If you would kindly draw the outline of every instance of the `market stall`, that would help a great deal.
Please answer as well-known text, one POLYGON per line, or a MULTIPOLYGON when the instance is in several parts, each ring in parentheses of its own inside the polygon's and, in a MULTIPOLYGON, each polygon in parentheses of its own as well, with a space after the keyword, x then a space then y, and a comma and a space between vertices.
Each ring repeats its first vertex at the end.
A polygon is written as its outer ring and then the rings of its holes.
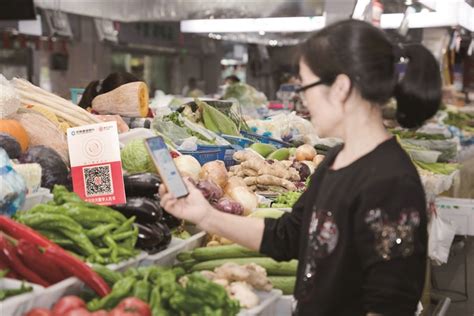
MULTIPOLYGON (((312 181, 314 172, 333 148, 343 143, 339 138, 319 138, 302 105, 303 100, 293 93, 275 102, 249 83, 238 82, 227 86, 217 98, 211 96, 191 99, 178 95, 157 94, 158 98, 151 98, 147 83, 140 81, 125 83, 94 98, 87 110, 23 78, 7 79, 0 73, 0 291, 0 310, 10 315, 52 315, 204 315, 290 315, 299 261, 280 262, 176 218, 161 207, 159 189, 163 181, 145 144, 145 139, 161 136, 180 175, 189 178, 217 211, 244 217, 275 219, 290 211, 312 181), (72 136, 91 134, 82 141, 72 142, 72 136), (280 101, 284 106, 274 107, 280 101)), ((393 99, 384 109, 386 126, 409 156, 421 178, 430 212, 428 257, 437 264, 446 264, 454 235, 474 236, 474 190, 473 175, 474 113, 468 105, 443 105, 436 115, 421 126, 411 129, 400 128, 393 115, 397 105, 393 99)), ((64 12, 101 17, 108 11, 108 17, 123 21, 153 20, 166 15, 172 20, 195 18, 195 3, 180 12, 181 1, 168 5, 163 1, 145 1, 153 10, 139 5, 126 15, 127 2, 120 1, 112 8, 102 1, 85 12, 84 7, 73 3, 64 3, 64 12)), ((335 16, 335 8, 328 15, 302 20, 303 29, 281 31, 299 33, 293 38, 272 34, 271 22, 249 21, 249 33, 251 27, 268 27, 267 32, 259 29, 257 38, 243 36, 250 42, 275 46, 303 42, 306 32, 321 28, 335 16)), ((412 28, 430 27, 409 14, 390 12, 381 17, 381 27, 393 29, 405 22, 412 28)), ((284 0, 270 6, 268 1, 256 1, 261 13, 245 7, 230 16, 272 16, 285 10, 284 0)), ((240 38, 234 31, 197 31, 192 20, 183 23, 189 33, 207 33, 211 39, 240 38)), ((418 17, 439 17, 439 10, 452 9, 435 1, 419 1, 426 12, 413 13, 418 17)), ((473 28, 459 13, 441 22, 441 26, 473 28)), ((292 8, 304 15, 322 6, 305 3, 292 8)), ((37 0, 36 4, 44 9, 57 9, 51 2, 37 0)), ((235 1, 231 1, 218 8, 236 9, 235 1)), ((209 19, 204 27, 211 28, 221 21, 209 19)), ((269 59, 261 48, 260 59, 269 59)), ((221 13, 215 5, 211 12, 221 13)), ((463 4, 455 12, 467 7, 463 4)))

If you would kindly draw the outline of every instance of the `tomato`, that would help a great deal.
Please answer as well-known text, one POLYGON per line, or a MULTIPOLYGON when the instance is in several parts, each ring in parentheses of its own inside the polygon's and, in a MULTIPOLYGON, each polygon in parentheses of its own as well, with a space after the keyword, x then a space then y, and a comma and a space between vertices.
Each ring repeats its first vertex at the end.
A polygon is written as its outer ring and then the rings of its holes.
POLYGON ((93 316, 109 316, 109 313, 107 311, 103 310, 99 310, 99 311, 94 312, 89 315, 93 316))
POLYGON ((91 316, 91 314, 86 308, 80 307, 82 308, 78 308, 70 310, 61 316, 91 316))
POLYGON ((86 306, 85 302, 83 300, 76 296, 66 296, 59 300, 54 306, 52 310, 52 314, 55 316, 64 316, 67 312, 72 310, 81 308, 85 308, 86 306))
POLYGON ((52 316, 52 314, 50 310, 43 308, 35 308, 31 310, 24 316, 52 316))
POLYGON ((151 311, 149 305, 138 298, 131 297, 123 300, 120 303, 108 316, 151 316, 151 311))

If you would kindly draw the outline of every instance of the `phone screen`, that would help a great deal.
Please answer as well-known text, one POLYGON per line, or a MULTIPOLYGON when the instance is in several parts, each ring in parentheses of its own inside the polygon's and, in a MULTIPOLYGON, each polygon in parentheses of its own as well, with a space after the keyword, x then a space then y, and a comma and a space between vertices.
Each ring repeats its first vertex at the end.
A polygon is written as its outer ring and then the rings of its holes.
POLYGON ((183 180, 179 172, 176 167, 169 151, 162 137, 156 136, 158 137, 147 138, 145 141, 146 146, 159 173, 168 190, 173 193, 176 198, 186 197, 189 193, 183 180))

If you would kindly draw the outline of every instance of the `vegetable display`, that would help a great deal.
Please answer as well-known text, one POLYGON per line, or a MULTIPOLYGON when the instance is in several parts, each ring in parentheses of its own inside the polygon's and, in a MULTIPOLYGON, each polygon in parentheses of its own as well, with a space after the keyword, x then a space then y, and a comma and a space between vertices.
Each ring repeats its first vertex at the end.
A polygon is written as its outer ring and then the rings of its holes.
POLYGON ((86 305, 90 311, 115 308, 120 300, 130 296, 139 298, 150 305, 152 316, 170 315, 194 315, 198 316, 223 315, 236 315, 240 310, 239 303, 229 298, 224 287, 210 281, 199 273, 185 275, 183 270, 179 268, 166 268, 154 266, 149 267, 131 268, 123 273, 107 271, 106 267, 95 267, 96 271, 113 283, 112 292, 107 296, 100 299, 93 299, 86 305))
POLYGON ((464 113, 460 113, 449 111, 447 112, 448 116, 444 121, 445 124, 455 126, 470 133, 474 133, 474 114, 464 113))
MULTIPOLYGON (((22 243, 28 243, 38 247, 38 250, 42 250, 42 260, 45 265, 50 267, 52 273, 64 273, 65 276, 74 276, 78 278, 93 290, 101 297, 107 295, 111 290, 104 280, 87 265, 61 248, 56 244, 47 239, 43 236, 30 228, 4 216, 0 216, 0 230, 2 233, 2 254, 0 258, 0 263, 12 270, 20 278, 33 278, 38 281, 47 283, 48 276, 42 275, 39 267, 35 267, 36 271, 30 270, 21 260, 14 245, 15 240, 18 241, 23 240, 22 243)), ((30 255, 22 250, 24 256, 30 255)), ((39 260, 36 256, 34 259, 39 260)), ((29 260, 33 260, 30 256, 29 260)))
POLYGON ((55 186, 53 190, 54 196, 54 203, 37 205, 27 212, 20 212, 16 214, 16 220, 40 232, 54 242, 90 262, 105 263, 117 263, 136 255, 135 245, 137 241, 139 228, 132 225, 136 217, 127 218, 119 212, 107 207, 84 202, 74 193, 68 191, 64 186, 55 186))
POLYGON ((301 194, 300 192, 288 192, 278 196, 274 201, 271 206, 274 208, 292 208, 296 201, 300 198, 301 194))
POLYGON ((56 115, 62 120, 68 122, 72 126, 79 126, 101 122, 87 111, 68 101, 52 93, 46 91, 38 87, 23 79, 14 78, 12 81, 19 96, 23 107, 31 105, 36 106, 45 107, 56 115))
POLYGON ((67 296, 60 299, 51 310, 40 308, 36 308, 29 311, 25 316, 104 316, 126 316, 152 316, 149 305, 138 298, 132 297, 123 299, 114 309, 109 312, 103 309, 90 313, 87 309, 86 303, 80 298, 76 296, 67 296))
POLYGON ((291 294, 296 280, 297 264, 299 263, 295 260, 287 262, 277 262, 259 253, 238 245, 222 245, 224 246, 203 247, 197 248, 191 251, 181 253, 176 257, 180 262, 179 266, 189 271, 202 271, 203 275, 216 282, 225 286, 229 286, 233 282, 244 282, 258 290, 271 290, 271 288, 281 289, 286 294, 291 294), (271 283, 273 279, 276 283, 271 283))

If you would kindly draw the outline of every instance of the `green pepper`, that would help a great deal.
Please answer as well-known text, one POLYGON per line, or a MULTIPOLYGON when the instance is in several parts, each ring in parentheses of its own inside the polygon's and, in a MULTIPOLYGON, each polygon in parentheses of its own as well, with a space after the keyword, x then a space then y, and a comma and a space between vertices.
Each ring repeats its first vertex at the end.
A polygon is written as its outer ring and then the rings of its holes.
POLYGON ((35 228, 50 230, 54 230, 62 232, 63 228, 73 232, 82 232, 82 226, 68 216, 63 214, 43 213, 33 213, 31 214, 27 214, 19 218, 20 222, 32 228, 37 229, 35 228))
POLYGON ((101 213, 96 210, 80 205, 72 203, 66 203, 60 207, 64 209, 64 213, 71 217, 79 223, 84 227, 89 228, 94 228, 101 224, 119 224, 118 220, 109 214, 105 214, 101 213))
POLYGON ((108 284, 112 286, 116 283, 122 279, 122 274, 119 272, 113 271, 102 265, 96 264, 95 263, 92 267, 94 271, 100 275, 108 284))
POLYGON ((159 286, 155 286, 151 292, 150 295, 150 300, 149 302, 150 308, 152 312, 152 316, 167 316, 172 314, 168 311, 168 310, 164 308, 163 303, 164 303, 162 299, 159 286))
POLYGON ((83 201, 76 193, 68 191, 65 186, 59 185, 55 185, 53 189, 54 201, 55 203, 59 205, 63 204, 67 202, 72 202, 83 203, 83 201))
POLYGON ((133 237, 134 233, 134 231, 132 230, 129 231, 121 233, 114 233, 112 236, 113 240, 118 241, 119 241, 133 237))
POLYGON ((205 304, 216 308, 222 306, 228 296, 227 293, 223 287, 210 281, 203 276, 199 273, 194 273, 188 276, 188 281, 186 285, 186 292, 192 296, 200 299, 205 304))
POLYGON ((116 243, 113 239, 109 234, 106 234, 103 238, 104 243, 112 250, 111 253, 110 258, 112 262, 117 263, 118 261, 118 247, 116 243))
POLYGON ((138 298, 145 302, 148 302, 150 297, 151 288, 151 284, 146 280, 147 279, 136 282, 134 289, 133 296, 138 298))
POLYGON ((2 269, 4 270, 0 270, 0 279, 4 278, 9 272, 11 270, 7 269, 2 269))
POLYGON ((87 231, 86 230, 86 234, 90 239, 94 239, 99 238, 108 233, 112 230, 118 226, 115 224, 103 224, 101 225, 96 227, 87 231))
POLYGON ((132 292, 135 282, 136 284, 136 279, 133 277, 125 277, 114 284, 114 285, 110 294, 106 296, 99 300, 93 300, 87 304, 87 308, 91 311, 96 311, 101 309, 105 309, 109 310, 113 308, 124 298, 129 296, 132 292))
POLYGON ((15 296, 18 295, 29 292, 30 292, 34 289, 32 287, 26 286, 22 283, 21 287, 18 289, 4 289, 0 290, 0 301, 2 301, 9 297, 15 296))
POLYGON ((97 250, 99 254, 103 256, 104 255, 110 255, 112 251, 112 249, 110 248, 98 248, 97 250))
POLYGON ((130 230, 134 229, 133 228, 132 226, 135 221, 136 217, 134 216, 132 216, 124 222, 114 231, 114 235, 129 231, 130 230))

